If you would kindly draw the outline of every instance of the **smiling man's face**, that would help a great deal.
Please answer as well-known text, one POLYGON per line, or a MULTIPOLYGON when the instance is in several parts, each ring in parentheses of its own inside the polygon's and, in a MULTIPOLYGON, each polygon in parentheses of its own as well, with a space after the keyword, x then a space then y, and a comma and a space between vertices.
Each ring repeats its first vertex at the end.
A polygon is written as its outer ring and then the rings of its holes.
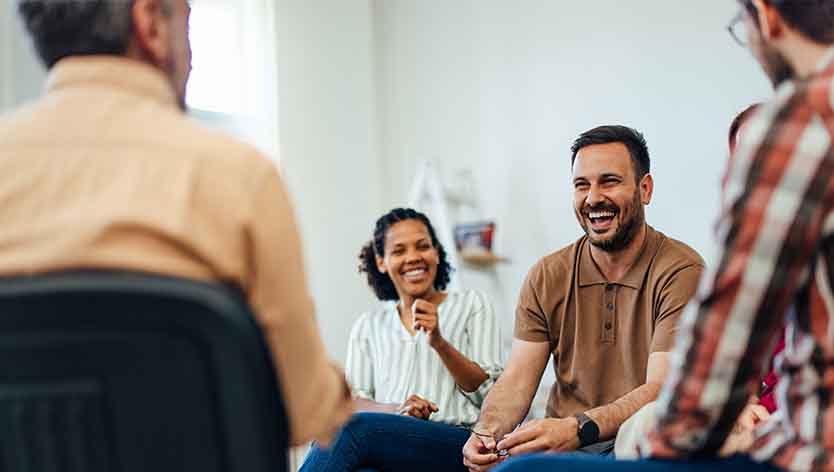
MULTIPOLYGON (((634 166, 627 147, 618 141, 613 143, 589 145, 578 151, 573 167, 574 210, 578 221, 592 244, 603 250, 611 252, 619 251, 627 247, 637 234, 645 221, 643 205, 647 198, 637 180, 634 166)), ((641 180, 650 179, 650 175, 645 175, 641 180)))

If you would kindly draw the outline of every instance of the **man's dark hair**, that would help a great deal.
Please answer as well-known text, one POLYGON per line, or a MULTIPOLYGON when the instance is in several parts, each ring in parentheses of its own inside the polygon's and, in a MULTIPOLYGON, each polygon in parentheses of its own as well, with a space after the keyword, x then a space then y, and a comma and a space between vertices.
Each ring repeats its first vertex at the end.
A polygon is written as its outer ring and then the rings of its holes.
POLYGON ((625 145, 629 152, 634 167, 636 180, 639 184, 640 179, 650 172, 650 160, 649 153, 646 141, 643 135, 635 129, 629 127, 618 125, 607 125, 594 128, 581 134, 574 142, 571 148, 572 153, 571 166, 574 162, 578 153, 582 148, 593 145, 616 143, 621 143, 625 145))
POLYGON ((379 300, 398 300, 399 296, 393 283, 389 276, 379 271, 376 264, 376 256, 383 257, 385 237, 388 229, 396 223, 407 220, 417 220, 424 224, 430 236, 432 244, 438 252, 439 261, 434 286, 438 290, 444 290, 449 283, 452 267, 448 262, 446 252, 437 237, 434 229, 426 215, 410 208, 395 208, 384 215, 377 220, 372 240, 363 246, 359 255, 359 271, 366 273, 368 283, 379 300))
MULTIPOLYGON (((767 3, 775 7, 787 23, 809 39, 819 44, 828 45, 834 44, 834 0, 763 0, 767 3)), ((758 16, 755 7, 750 0, 745 0, 744 3, 758 26, 758 16)))
MULTIPOLYGON (((133 0, 18 0, 18 12, 41 60, 49 68, 65 57, 81 55, 125 55, 133 32, 132 12, 133 0)), ((163 9, 170 10, 168 0, 164 0, 163 9)))

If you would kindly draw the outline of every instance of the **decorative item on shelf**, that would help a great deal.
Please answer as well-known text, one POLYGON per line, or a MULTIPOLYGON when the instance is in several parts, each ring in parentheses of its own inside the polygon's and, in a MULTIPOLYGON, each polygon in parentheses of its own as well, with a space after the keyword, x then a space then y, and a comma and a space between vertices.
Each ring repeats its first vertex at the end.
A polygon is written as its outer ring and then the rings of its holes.
POLYGON ((477 222, 455 225, 454 229, 455 241, 456 247, 458 251, 470 253, 486 253, 491 252, 495 223, 490 221, 485 221, 481 222, 477 222))
POLYGON ((492 252, 492 245, 495 228, 495 223, 491 221, 483 221, 456 225, 454 229, 455 243, 462 260, 467 264, 480 267, 488 267, 500 262, 507 262, 507 259, 496 255, 492 252))

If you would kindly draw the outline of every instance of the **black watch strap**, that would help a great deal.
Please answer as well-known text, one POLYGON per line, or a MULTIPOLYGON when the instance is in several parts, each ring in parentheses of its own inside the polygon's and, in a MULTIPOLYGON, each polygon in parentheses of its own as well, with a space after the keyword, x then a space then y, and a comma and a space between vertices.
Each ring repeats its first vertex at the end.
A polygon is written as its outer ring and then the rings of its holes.
POLYGON ((578 425, 577 435, 580 441, 580 447, 584 447, 599 442, 600 431, 598 425, 590 417, 583 413, 578 413, 573 416, 577 419, 578 425))

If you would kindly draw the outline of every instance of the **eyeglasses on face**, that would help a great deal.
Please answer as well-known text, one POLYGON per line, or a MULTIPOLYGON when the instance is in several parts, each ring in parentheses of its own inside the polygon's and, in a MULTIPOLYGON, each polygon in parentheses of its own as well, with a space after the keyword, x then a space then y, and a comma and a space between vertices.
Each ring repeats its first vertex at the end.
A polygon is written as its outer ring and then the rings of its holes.
POLYGON ((745 20, 745 17, 749 15, 755 22, 756 19, 757 11, 751 0, 738 0, 741 7, 738 12, 733 18, 727 26, 727 30, 737 44, 743 47, 748 47, 748 24, 745 20))
POLYGON ((727 26, 727 30, 733 39, 739 46, 746 47, 747 45, 747 27, 744 18, 744 11, 740 10, 733 18, 727 26))

